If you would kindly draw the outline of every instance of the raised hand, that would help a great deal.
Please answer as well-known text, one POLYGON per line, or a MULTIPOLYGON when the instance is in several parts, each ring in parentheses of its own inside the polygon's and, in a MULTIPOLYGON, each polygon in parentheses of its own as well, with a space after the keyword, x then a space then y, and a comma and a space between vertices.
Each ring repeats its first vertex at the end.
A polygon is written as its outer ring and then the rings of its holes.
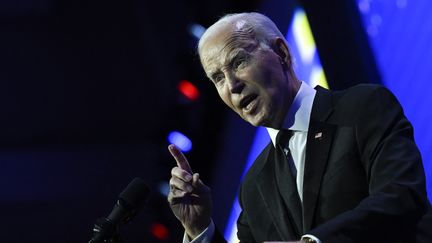
POLYGON ((172 169, 170 183, 170 191, 168 197, 168 201, 174 214, 182 224, 190 238, 193 239, 209 226, 211 219, 212 203, 211 199, 210 188, 201 181, 198 172, 194 174, 185 156, 175 145, 172 144, 167 147, 171 154, 177 162, 177 166, 172 169))

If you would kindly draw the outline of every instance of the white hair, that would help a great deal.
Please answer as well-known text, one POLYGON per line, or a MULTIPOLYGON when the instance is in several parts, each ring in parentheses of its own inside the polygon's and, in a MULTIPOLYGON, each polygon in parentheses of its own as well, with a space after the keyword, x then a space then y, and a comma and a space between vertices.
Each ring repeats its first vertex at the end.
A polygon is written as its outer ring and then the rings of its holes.
POLYGON ((261 44, 264 44, 270 47, 272 46, 271 40, 272 40, 278 37, 284 39, 283 35, 272 20, 266 16, 260 13, 254 12, 249 13, 242 13, 228 14, 222 17, 216 22, 207 29, 199 40, 198 47, 199 52, 203 44, 210 34, 218 28, 218 27, 226 25, 233 24, 236 31, 240 31, 245 33, 249 35, 256 40, 261 44))

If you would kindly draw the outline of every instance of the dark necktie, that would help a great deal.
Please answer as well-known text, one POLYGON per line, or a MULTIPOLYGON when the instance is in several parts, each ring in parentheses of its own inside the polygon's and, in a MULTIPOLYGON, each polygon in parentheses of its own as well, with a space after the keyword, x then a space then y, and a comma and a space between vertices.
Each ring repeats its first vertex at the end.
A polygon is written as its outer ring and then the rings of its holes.
POLYGON ((291 154, 289 151, 288 143, 290 138, 292 135, 292 131, 283 129, 279 131, 276 139, 275 160, 275 171, 277 183, 281 196, 283 199, 289 212, 290 220, 295 227, 299 238, 303 233, 302 207, 296 184, 296 171, 291 154), (288 150, 287 155, 283 150, 288 150))

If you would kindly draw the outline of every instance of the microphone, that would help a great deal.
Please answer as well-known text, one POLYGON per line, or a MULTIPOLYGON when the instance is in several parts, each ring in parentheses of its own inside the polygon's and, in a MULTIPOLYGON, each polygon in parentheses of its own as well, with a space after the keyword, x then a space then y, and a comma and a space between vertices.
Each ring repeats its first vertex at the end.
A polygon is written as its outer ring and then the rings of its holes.
POLYGON ((93 229, 93 234, 92 238, 88 243, 103 243, 108 242, 112 243, 121 241, 118 237, 118 226, 122 223, 126 223, 132 220, 132 219, 137 213, 140 209, 145 203, 147 198, 150 191, 148 187, 142 179, 137 177, 132 180, 124 190, 120 193, 117 201, 113 209, 108 216, 97 219, 93 229))

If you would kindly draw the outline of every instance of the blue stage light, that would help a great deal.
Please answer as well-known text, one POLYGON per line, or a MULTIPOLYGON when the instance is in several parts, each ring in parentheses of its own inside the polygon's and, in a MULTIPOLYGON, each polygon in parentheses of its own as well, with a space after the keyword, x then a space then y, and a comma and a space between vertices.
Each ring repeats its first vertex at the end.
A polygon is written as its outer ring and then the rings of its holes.
POLYGON ((197 24, 193 24, 189 26, 189 30, 190 34, 192 34, 195 38, 199 40, 203 34, 206 30, 206 28, 205 28, 201 25, 197 24))
POLYGON ((169 187, 169 183, 165 181, 163 181, 158 184, 158 190, 163 196, 167 197, 169 193, 170 188, 169 187))
POLYGON ((169 143, 174 144, 183 152, 189 152, 192 148, 192 142, 188 137, 181 133, 176 131, 172 131, 168 136, 168 139, 169 143))

